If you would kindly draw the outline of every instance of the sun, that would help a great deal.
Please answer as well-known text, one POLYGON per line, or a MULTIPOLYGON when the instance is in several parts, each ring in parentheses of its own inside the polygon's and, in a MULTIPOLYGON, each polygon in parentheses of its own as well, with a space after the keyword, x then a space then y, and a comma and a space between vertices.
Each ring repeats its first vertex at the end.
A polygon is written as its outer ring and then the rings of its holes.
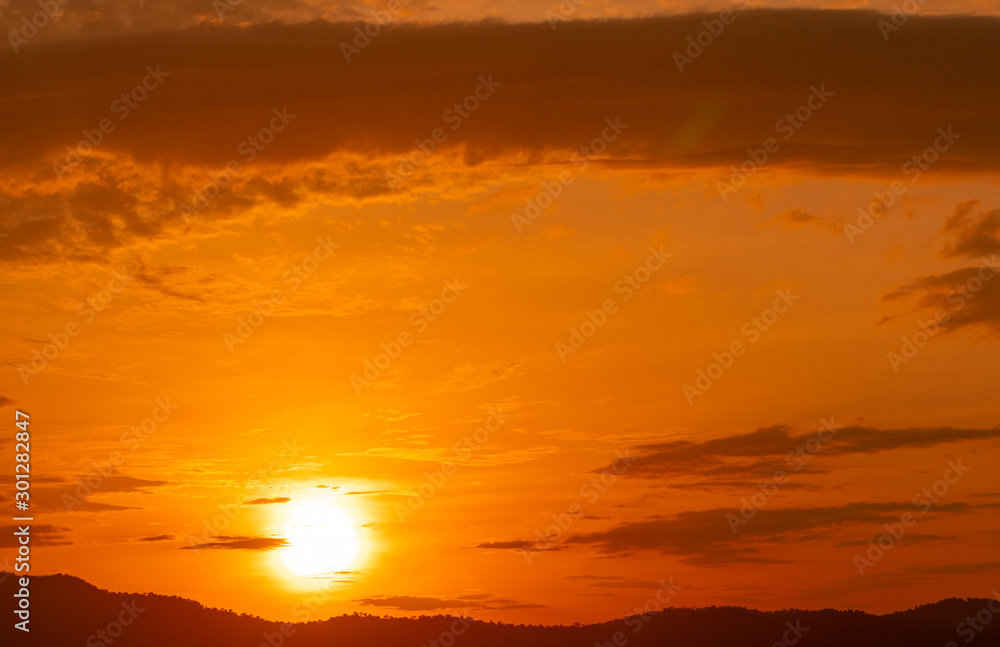
POLYGON ((351 569, 359 559, 363 545, 357 522, 351 513, 343 507, 321 500, 314 499, 291 504, 283 530, 289 545, 280 551, 281 562, 290 572, 303 577, 317 576, 351 569))

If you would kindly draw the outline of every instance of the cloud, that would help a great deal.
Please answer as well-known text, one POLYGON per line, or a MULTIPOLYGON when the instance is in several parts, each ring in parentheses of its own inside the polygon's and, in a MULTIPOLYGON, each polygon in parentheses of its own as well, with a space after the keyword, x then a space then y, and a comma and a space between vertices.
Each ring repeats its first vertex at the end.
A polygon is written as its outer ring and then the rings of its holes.
POLYGON ((191 301, 201 302, 205 300, 204 296, 181 291, 172 286, 170 281, 189 272, 192 268, 172 266, 174 267, 165 267, 149 268, 141 263, 132 276, 141 284, 163 295, 191 301))
MULTIPOLYGON (((369 22, 386 20, 387 0, 373 3, 362 0, 344 0, 334 3, 311 0, 262 0, 249 4, 236 0, 225 0, 206 4, 198 0, 186 0, 164 4, 149 5, 128 0, 77 0, 60 4, 58 16, 44 23, 28 45, 20 46, 30 51, 38 41, 125 33, 131 31, 143 33, 165 29, 224 23, 233 24, 251 24, 269 22, 289 23, 328 20, 369 22)), ((442 22, 484 19, 502 19, 512 22, 537 21, 547 17, 537 3, 526 0, 469 4, 459 1, 409 0, 390 13, 393 23, 406 22, 425 23, 432 20, 442 22)), ((666 13, 687 13, 692 5, 686 0, 631 0, 625 3, 614 0, 590 0, 584 5, 576 4, 573 8, 572 18, 618 18, 666 13)), ((0 22, 3 33, 20 31, 24 23, 40 10, 37 0, 7 0, 0 22)), ((996 6, 989 0, 950 0, 944 3, 920 7, 921 14, 943 12, 990 15, 996 12, 996 6)), ((853 0, 849 6, 889 13, 893 10, 896 0, 853 0)), ((753 5, 770 9, 801 5, 801 0, 762 0, 753 5)), ((734 6, 730 0, 714 0, 698 5, 701 10, 715 13, 734 6)), ((837 8, 844 3, 816 0, 808 4, 821 8, 837 8)), ((554 5, 552 9, 558 13, 563 9, 554 5)))
POLYGON ((145 542, 153 542, 170 541, 174 540, 176 536, 172 534, 163 534, 161 535, 139 538, 138 541, 145 542))
MULTIPOLYGON (((307 0, 262 1, 251 4, 235 0, 210 3, 188 0, 166 4, 146 5, 127 0, 76 0, 59 4, 59 15, 45 24, 31 42, 53 38, 117 34, 130 31, 145 32, 174 27, 186 27, 225 21, 238 24, 276 21, 291 22, 324 19, 371 21, 372 6, 360 0, 345 0, 336 4, 311 2, 307 0)), ((29 19, 40 10, 37 0, 9 0, 0 19, 0 25, 5 36, 9 31, 20 32, 25 16, 29 19)), ((407 1, 404 8, 392 17, 397 20, 420 17, 435 9, 424 0, 407 1)), ((21 45, 24 51, 30 52, 34 44, 21 45)))
POLYGON ((243 505, 257 505, 278 504, 290 502, 292 500, 288 497, 277 497, 273 498, 259 498, 243 502, 243 505))
MULTIPOLYGON (((607 529, 570 536, 561 541, 556 539, 538 544, 531 539, 481 543, 476 548, 520 550, 562 550, 572 546, 589 545, 606 555, 628 555, 645 550, 682 557, 685 563, 698 566, 716 566, 740 563, 779 563, 785 560, 763 553, 768 548, 798 540, 809 540, 828 535, 837 528, 860 524, 875 526, 898 519, 901 512, 914 510, 912 503, 870 503, 856 502, 837 506, 802 508, 760 509, 749 523, 740 526, 738 535, 733 534, 727 515, 739 513, 736 509, 724 508, 682 512, 669 516, 659 516, 640 521, 625 522, 607 529)), ((935 505, 936 513, 967 513, 978 507, 959 503, 935 505)))
POLYGON ((467 362, 454 367, 440 379, 434 391, 447 393, 468 391, 477 389, 492 383, 500 381, 516 375, 521 362, 499 363, 490 364, 473 362, 467 362))
MULTIPOLYGON (((987 336, 1000 337, 1000 281, 994 280, 1000 269, 1000 259, 996 256, 1000 249, 1000 209, 983 209, 977 199, 957 204, 943 227, 942 233, 953 238, 941 249, 941 256, 949 259, 959 257, 976 261, 975 265, 962 267, 943 273, 918 277, 887 292, 881 300, 886 303, 910 300, 913 304, 909 312, 925 312, 933 316, 922 325, 932 334, 953 332, 965 328, 980 328, 987 336)), ((880 325, 899 316, 894 315, 881 318, 880 325)))
MULTIPOLYGON (((414 137, 437 126, 452 130, 442 113, 474 91, 479 75, 491 75, 501 84, 474 114, 449 134, 448 147, 465 146, 464 159, 471 165, 513 152, 573 151, 600 135, 610 105, 618 109, 634 141, 609 154, 622 160, 676 166, 732 163, 774 132, 775 121, 804 102, 812 84, 827 84, 838 106, 784 144, 774 164, 889 165, 893 170, 941 126, 940 114, 955 115, 954 129, 963 134, 963 163, 997 165, 1000 155, 993 147, 992 106, 979 81, 1000 65, 976 39, 1000 34, 1000 25, 992 18, 913 16, 892 49, 870 36, 873 16, 865 11, 745 11, 740 16, 741 29, 716 42, 712 56, 698 61, 698 74, 678 74, 666 42, 680 43, 703 27, 700 15, 580 23, 554 33, 536 26, 483 23, 385 27, 378 39, 379 56, 365 60, 363 76, 342 60, 339 43, 353 36, 352 25, 324 23, 211 27, 111 38, 39 43, 38 55, 20 57, 8 74, 7 103, 12 116, 0 128, 6 144, 0 163, 14 163, 13 152, 43 162, 109 114, 108 105, 131 74, 141 80, 144 64, 159 65, 169 76, 101 145, 101 149, 142 160, 223 165, 234 156, 236 146, 269 120, 277 96, 297 118, 266 151, 273 162, 304 161, 340 152, 404 154, 412 151, 414 137), (696 113, 704 89, 730 87, 718 127, 679 147, 677 125, 696 113), (64 87, 64 108, 41 119, 29 119, 40 83, 64 87), (947 93, 935 75, 898 77, 899 64, 918 68, 929 63, 948 64, 947 93), (552 79, 547 66, 524 66, 528 58, 560 68, 561 93, 542 99, 531 89, 552 79), (394 82, 401 64, 434 70, 403 86, 394 82), (848 40, 856 45, 835 60, 825 56, 828 46, 848 40), (318 83, 340 88, 335 96, 316 93, 318 83), (59 56, 67 65, 51 68, 44 54, 59 56), (770 80, 766 97, 754 88, 759 80, 770 80), (459 45, 467 55, 459 58, 450 55, 459 45), (606 44, 600 49, 580 47, 596 41, 606 44), (765 33, 774 46, 758 47, 765 33), (933 38, 938 47, 928 49, 924 38, 933 38), (898 84, 880 83, 895 73, 898 84), (637 82, 661 77, 661 85, 637 82)), ((98 193, 115 199, 128 202, 129 193, 98 193)))
MULTIPOLYGON (((66 534, 70 532, 70 528, 62 527, 49 524, 35 524, 30 527, 30 540, 32 546, 62 546, 73 545, 66 534)), ((10 548, 17 547, 19 539, 13 533, 18 531, 18 526, 12 525, 10 526, 0 526, 0 548, 10 548)))
POLYGON ((475 545, 474 548, 505 550, 530 550, 534 551, 543 550, 563 550, 567 547, 556 544, 542 548, 537 547, 538 542, 534 540, 498 540, 494 541, 485 542, 475 545))
POLYGON ((904 566, 904 570, 911 571, 922 574, 944 575, 967 574, 979 574, 1000 569, 1000 561, 995 560, 987 562, 966 562, 942 564, 930 565, 932 564, 919 564, 904 566))
POLYGON ((689 276, 684 276, 668 281, 662 284, 664 291, 672 295, 680 295, 689 294, 695 291, 697 287, 697 281, 695 277, 689 276))
POLYGON ((69 510, 76 512, 119 512, 138 509, 137 507, 105 503, 89 500, 93 493, 84 492, 78 492, 76 485, 58 488, 36 488, 32 497, 32 504, 34 509, 41 512, 61 512, 69 510))
POLYGON ((564 224, 557 224, 559 225, 549 226, 543 229, 542 236, 553 241, 571 237, 576 231, 564 224))
POLYGON ((955 237, 955 241, 946 245, 941 253, 948 258, 959 256, 972 259, 995 254, 1000 252, 1000 209, 995 208, 987 211, 981 208, 979 200, 971 200, 957 205, 952 214, 945 222, 943 232, 955 237))
MULTIPOLYGON (((569 158, 617 122, 618 138, 588 164, 594 172, 687 172, 697 169, 725 170, 776 133, 776 123, 804 103, 816 86, 833 93, 826 104, 769 159, 768 168, 838 175, 897 176, 900 164, 948 126, 961 135, 961 155, 945 156, 935 166, 935 177, 991 173, 1000 168, 1000 144, 995 126, 1000 88, 981 84, 1000 68, 989 44, 1000 39, 1000 23, 994 17, 913 15, 889 47, 872 35, 873 14, 860 11, 747 10, 740 14, 740 29, 729 32, 687 73, 678 73, 671 54, 702 28, 702 15, 568 23, 556 31, 530 24, 478 23, 388 26, 354 64, 344 62, 339 43, 353 39, 353 25, 334 23, 222 25, 130 35, 32 42, 30 51, 0 53, 5 74, 5 118, 0 124, 0 231, 7 233, 0 260, 27 262, 106 261, 109 252, 131 249, 150 239, 207 233, 273 204, 292 211, 320 202, 403 201, 427 196, 476 194, 485 179, 519 178, 532 169, 577 168, 569 158), (390 188, 386 175, 437 127, 448 137, 406 182, 405 192, 390 188), (77 169, 57 181, 51 165, 106 118, 115 127, 77 169), (185 222, 178 210, 234 159, 241 168, 209 205, 185 222), (163 80, 124 120, 108 106, 142 80, 148 66, 161 68, 163 80), (295 116, 252 162, 236 150, 285 108, 295 116), (473 94, 484 78, 499 86, 468 117, 457 120, 455 106, 473 94), (558 76, 560 92, 543 97, 536 92, 558 76), (904 73, 916 69, 949 69, 949 75, 904 73), (414 71, 407 84, 398 83, 399 69, 414 71), (835 58, 826 55, 846 42, 853 45, 835 58), (45 92, 60 87, 58 103, 45 92)), ((171 288, 152 271, 144 279, 153 289, 171 288)))
MULTIPOLYGON (((1000 269, 1000 261, 995 255, 982 265, 964 267, 941 274, 919 277, 884 294, 881 301, 888 303, 904 300, 914 301, 910 313, 924 312, 926 317, 922 326, 927 334, 951 333, 963 329, 980 329, 987 336, 1000 337, 1000 280, 995 279, 1000 269)), ((882 317, 880 324, 895 319, 897 315, 882 317)))
MULTIPOLYGON (((752 520, 739 528, 739 542, 730 527, 725 515, 734 513, 734 509, 717 509, 682 512, 670 517, 624 523, 608 529, 569 537, 566 543, 594 545, 601 553, 612 554, 651 551, 683 556, 685 562, 693 565, 712 566, 737 563, 770 563, 782 561, 762 554, 762 550, 770 545, 801 539, 813 538, 842 526, 864 524, 875 526, 898 519, 900 512, 914 510, 911 503, 850 503, 840 506, 806 508, 760 509, 752 520)), ((974 507, 959 503, 935 506, 938 513, 961 513, 971 511, 974 507)))
MULTIPOLYGON (((70 510, 76 512, 117 512, 140 509, 136 507, 93 501, 94 497, 110 494, 127 494, 132 493, 151 494, 150 490, 171 484, 167 481, 147 479, 127 476, 100 476, 98 472, 79 476, 72 482, 56 477, 33 478, 37 485, 32 492, 32 507, 38 512, 62 512, 70 510)), ((0 483, 12 481, 12 477, 0 477, 0 483)))
POLYGON ((279 537, 258 537, 236 536, 217 536, 214 541, 188 546, 183 546, 182 549, 215 549, 238 550, 251 550, 266 551, 290 545, 287 539, 279 537))
POLYGON ((591 587, 608 588, 632 588, 649 590, 653 590, 661 585, 655 582, 629 578, 613 576, 581 575, 571 575, 563 579, 570 580, 577 580, 589 582, 591 587))
POLYGON ((818 228, 834 233, 842 233, 842 228, 836 223, 828 220, 808 213, 801 209, 793 209, 780 212, 768 221, 769 226, 779 225, 786 229, 795 228, 805 226, 810 224, 818 228))
MULTIPOLYGON (((820 443, 816 432, 793 435, 788 427, 779 425, 748 432, 699 442, 684 440, 642 445, 634 448, 637 453, 624 475, 652 477, 671 476, 685 477, 683 483, 670 485, 703 488, 753 486, 752 479, 772 475, 778 470, 815 474, 823 471, 812 461, 828 457, 852 454, 867 454, 904 449, 925 448, 952 443, 1000 439, 1000 429, 913 428, 884 430, 857 426, 842 427, 822 433, 828 441, 820 443), (699 476, 692 481, 689 477, 692 473, 699 476), (809 452, 814 446, 818 451, 809 452)), ((812 487, 805 484, 790 483, 786 486, 812 487)))
MULTIPOLYGON (((943 536, 935 534, 918 534, 908 533, 899 540, 908 544, 917 543, 946 541, 953 542, 960 538, 955 536, 943 536)), ((869 541, 876 542, 883 533, 878 533, 870 537, 859 539, 854 539, 834 542, 832 546, 839 547, 862 546, 867 546, 869 541)))
POLYGON ((406 611, 425 611, 455 609, 478 610, 503 610, 537 608, 543 608, 543 605, 524 603, 507 598, 498 597, 490 594, 473 594, 451 598, 444 598, 413 596, 395 596, 385 595, 359 599, 353 601, 362 605, 383 607, 406 611))
POLYGON ((366 456, 386 458, 394 460, 439 463, 450 463, 461 462, 465 465, 482 467, 487 466, 508 465, 539 460, 562 451, 557 446, 540 446, 527 448, 511 449, 500 447, 481 447, 470 457, 464 457, 461 452, 451 447, 409 447, 387 446, 370 448, 361 453, 341 453, 340 456, 366 456))
POLYGON ((149 488, 156 488, 171 484, 169 481, 145 479, 126 476, 111 476, 103 479, 99 487, 94 489, 100 492, 109 492, 128 493, 133 492, 148 493, 149 488))
POLYGON ((961 575, 980 575, 1000 569, 1000 560, 988 562, 966 562, 931 564, 913 564, 902 566, 893 570, 877 572, 866 571, 863 580, 855 574, 830 582, 823 583, 800 594, 799 598, 815 600, 842 599, 857 595, 867 595, 872 590, 902 588, 913 589, 925 585, 938 586, 942 577, 961 575))

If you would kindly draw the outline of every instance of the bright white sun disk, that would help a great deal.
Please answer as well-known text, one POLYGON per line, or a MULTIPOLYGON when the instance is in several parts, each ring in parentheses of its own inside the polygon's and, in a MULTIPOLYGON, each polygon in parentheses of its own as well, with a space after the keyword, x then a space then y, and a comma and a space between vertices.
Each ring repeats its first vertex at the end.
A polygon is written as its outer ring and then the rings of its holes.
POLYGON ((362 543, 355 519, 345 508, 320 500, 292 502, 283 532, 290 545, 281 550, 281 562, 293 573, 300 576, 313 576, 348 570, 354 565, 361 553, 362 543))

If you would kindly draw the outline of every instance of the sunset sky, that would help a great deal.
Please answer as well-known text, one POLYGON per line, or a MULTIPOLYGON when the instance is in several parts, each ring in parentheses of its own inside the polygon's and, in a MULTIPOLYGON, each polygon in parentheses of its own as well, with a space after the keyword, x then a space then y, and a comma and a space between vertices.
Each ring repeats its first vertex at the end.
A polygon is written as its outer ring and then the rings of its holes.
MULTIPOLYGON (((605 620, 630 613, 667 581, 680 586, 672 604, 896 610, 952 596, 987 597, 1000 578, 1000 399, 1000 82, 1000 19, 993 0, 935 0, 891 19, 894 2, 458 1, 136 3, 71 0, 30 30, 21 18, 40 12, 37 2, 9 0, 0 11, 7 44, 0 54, 0 278, 3 284, 0 450, 12 455, 15 409, 31 414, 34 574, 69 573, 106 589, 175 595, 272 619, 301 620, 304 600, 311 620, 357 611, 393 615, 449 613, 510 622, 565 623, 605 620), (911 519, 899 540, 883 533, 911 519)), ((0 504, 13 509, 12 470, 0 474, 0 504)), ((12 559, 11 528, 2 521, 0 555, 12 559)))

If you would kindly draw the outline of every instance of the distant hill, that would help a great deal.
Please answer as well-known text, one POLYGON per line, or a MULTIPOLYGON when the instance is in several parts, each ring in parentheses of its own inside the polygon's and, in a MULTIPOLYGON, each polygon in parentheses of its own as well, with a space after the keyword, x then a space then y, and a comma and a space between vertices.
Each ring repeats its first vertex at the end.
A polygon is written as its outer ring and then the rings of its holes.
POLYGON ((1000 620, 993 622, 987 599, 949 599, 900 612, 882 615, 837 610, 764 612, 737 607, 671 608, 643 619, 637 616, 610 622, 580 626, 532 626, 470 621, 466 630, 454 616, 439 616, 399 619, 357 614, 286 626, 286 636, 281 633, 282 624, 247 615, 205 607, 196 602, 173 596, 114 593, 102 590, 67 574, 31 578, 31 635, 14 630, 11 611, 15 578, 7 577, 0 586, 4 609, 0 644, 48 647, 267 647, 423 647, 595 647, 811 647, 958 647, 968 644, 984 647, 1000 646, 1000 620), (452 641, 447 635, 452 626, 466 631, 452 641), (114 621, 119 618, 130 623, 119 633, 114 621), (104 641, 96 635, 99 628, 110 632, 104 641), (143 610, 136 615, 128 610, 132 603, 143 610))

